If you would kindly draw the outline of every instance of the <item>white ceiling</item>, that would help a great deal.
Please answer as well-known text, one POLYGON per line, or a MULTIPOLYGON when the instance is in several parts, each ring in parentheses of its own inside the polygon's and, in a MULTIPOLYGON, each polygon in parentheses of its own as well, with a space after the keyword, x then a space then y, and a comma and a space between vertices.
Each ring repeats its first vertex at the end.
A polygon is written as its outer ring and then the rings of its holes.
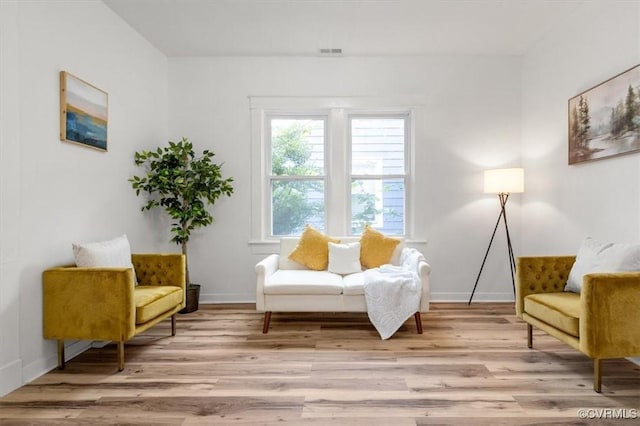
POLYGON ((342 48, 344 56, 457 54, 522 54, 553 27, 563 24, 585 0, 102 0, 106 4, 153 44, 168 56, 316 56, 321 48, 342 48))

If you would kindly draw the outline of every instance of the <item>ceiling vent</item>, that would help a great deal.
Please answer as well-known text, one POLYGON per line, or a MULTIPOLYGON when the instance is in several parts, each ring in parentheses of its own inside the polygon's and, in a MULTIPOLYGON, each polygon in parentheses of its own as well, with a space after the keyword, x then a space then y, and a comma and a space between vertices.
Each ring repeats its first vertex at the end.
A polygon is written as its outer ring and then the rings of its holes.
POLYGON ((320 48, 319 51, 319 56, 325 57, 329 56, 333 57, 338 56, 342 56, 342 49, 340 48, 320 48))

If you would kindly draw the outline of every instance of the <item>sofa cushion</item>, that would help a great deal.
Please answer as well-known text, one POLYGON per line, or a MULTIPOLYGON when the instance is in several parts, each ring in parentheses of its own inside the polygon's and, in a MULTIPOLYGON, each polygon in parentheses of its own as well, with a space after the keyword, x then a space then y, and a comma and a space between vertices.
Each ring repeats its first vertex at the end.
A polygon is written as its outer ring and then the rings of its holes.
POLYGON ((307 224, 295 249, 288 256, 290 259, 303 265, 310 269, 319 271, 326 270, 328 265, 328 242, 339 243, 340 240, 329 237, 307 224))
POLYGON ((86 243, 73 243, 72 248, 75 262, 78 267, 133 267, 131 260, 131 251, 129 242, 125 234, 116 238, 106 241, 86 243))
POLYGON ((611 272, 640 271, 640 244, 606 243, 587 237, 582 244, 577 255, 576 260, 571 270, 565 287, 565 291, 580 293, 582 288, 583 280, 584 275, 591 273, 602 272, 611 272))
POLYGON ((343 290, 343 280, 341 276, 327 271, 295 270, 278 270, 267 279, 264 285, 264 294, 292 294, 296 295, 309 294, 336 295, 342 294, 343 290))
POLYGON ((328 268, 329 272, 345 275, 360 272, 363 270, 360 262, 360 252, 361 244, 358 242, 343 244, 328 242, 329 252, 329 259, 328 268))
POLYGON ((134 293, 134 300, 136 311, 136 324, 141 324, 153 319, 159 315, 174 308, 183 302, 183 292, 180 287, 172 286, 148 286, 140 285, 135 288, 134 293))
POLYGON ((378 267, 384 264, 392 263, 392 257, 396 248, 401 242, 399 239, 391 238, 387 237, 382 233, 367 225, 361 237, 361 263, 363 267, 368 269, 378 267))
POLYGON ((556 292, 554 293, 541 293, 529 295, 524 298, 524 312, 538 319, 575 337, 579 337, 580 294, 565 292, 556 292))
POLYGON ((343 277, 344 288, 343 293, 345 295, 364 295, 364 272, 360 272, 347 275, 343 277))
MULTIPOLYGON (((77 267, 117 267, 134 268, 132 261, 132 255, 129 242, 125 233, 123 235, 107 241, 103 241, 87 243, 73 243, 72 248, 74 259, 77 267)), ((134 271, 134 280, 135 278, 135 269, 134 271)))

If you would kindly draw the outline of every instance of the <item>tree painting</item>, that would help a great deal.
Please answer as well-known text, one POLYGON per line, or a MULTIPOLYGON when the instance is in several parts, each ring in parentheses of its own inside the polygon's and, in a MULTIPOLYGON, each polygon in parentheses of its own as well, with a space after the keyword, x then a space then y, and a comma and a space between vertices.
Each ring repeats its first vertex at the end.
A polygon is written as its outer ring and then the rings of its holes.
POLYGON ((623 154, 640 150, 640 65, 631 69, 584 92, 569 100, 569 164, 573 164, 623 154))

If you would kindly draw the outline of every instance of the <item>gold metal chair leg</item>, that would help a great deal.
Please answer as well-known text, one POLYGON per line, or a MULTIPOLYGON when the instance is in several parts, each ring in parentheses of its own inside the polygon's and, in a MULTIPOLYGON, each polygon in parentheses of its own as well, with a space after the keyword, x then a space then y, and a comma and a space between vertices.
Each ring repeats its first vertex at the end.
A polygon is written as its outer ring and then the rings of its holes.
POLYGON ((177 314, 174 313, 171 317, 171 335, 174 336, 176 335, 176 318, 177 314))
POLYGON ((61 371, 65 368, 65 352, 64 339, 58 339, 57 342, 58 363, 58 367, 61 371))
POLYGON ((420 312, 416 312, 414 315, 415 320, 418 334, 423 334, 423 330, 421 320, 421 316, 420 312))
POLYGON ((268 332, 269 326, 272 312, 270 311, 266 312, 265 313, 263 327, 263 334, 269 333, 268 332))
POLYGON ((124 343, 123 341, 119 341, 117 345, 118 345, 117 349, 118 363, 118 371, 123 371, 124 367, 124 343))
POLYGON ((527 344, 529 349, 533 348, 532 347, 533 338, 532 335, 532 326, 531 324, 527 324, 527 344))
POLYGON ((594 359, 594 391, 598 393, 601 393, 601 375, 602 371, 601 370, 601 359, 594 359))

